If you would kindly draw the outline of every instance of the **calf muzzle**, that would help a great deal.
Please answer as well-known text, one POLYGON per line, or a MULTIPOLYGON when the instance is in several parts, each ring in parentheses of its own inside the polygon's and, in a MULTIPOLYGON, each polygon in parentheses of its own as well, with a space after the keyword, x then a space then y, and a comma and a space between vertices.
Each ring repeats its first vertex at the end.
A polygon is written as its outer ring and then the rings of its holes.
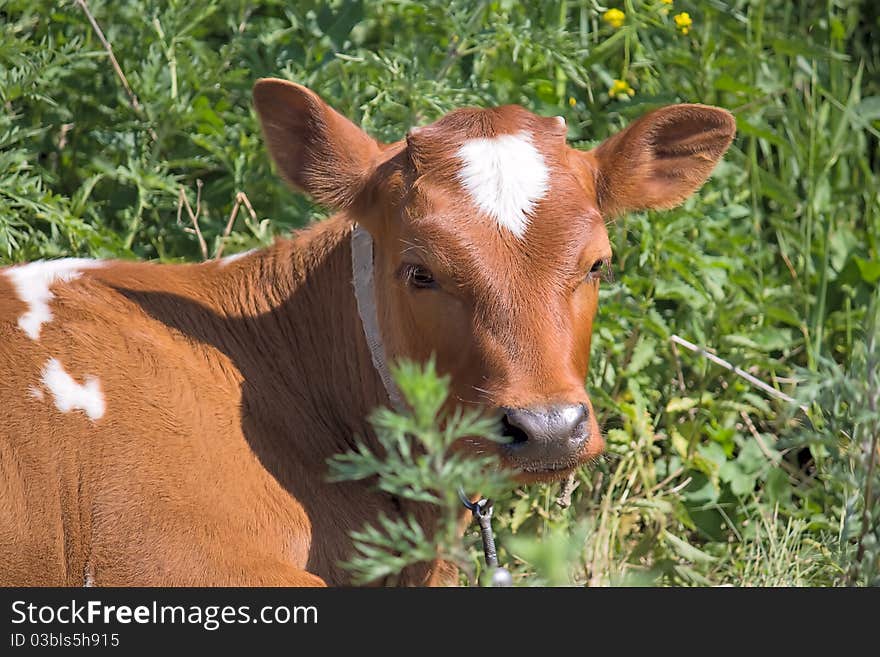
POLYGON ((590 428, 588 407, 584 404, 558 404, 554 405, 523 408, 505 408, 502 420, 502 435, 509 439, 503 448, 516 466, 528 471, 567 469, 577 464, 578 457, 589 438, 590 428))

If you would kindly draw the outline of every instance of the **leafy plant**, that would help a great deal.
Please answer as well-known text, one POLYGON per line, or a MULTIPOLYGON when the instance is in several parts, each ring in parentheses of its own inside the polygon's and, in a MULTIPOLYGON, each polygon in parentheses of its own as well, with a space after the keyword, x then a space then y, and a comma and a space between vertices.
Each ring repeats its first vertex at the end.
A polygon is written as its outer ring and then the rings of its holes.
POLYGON ((371 416, 370 421, 382 450, 380 454, 372 451, 361 441, 356 451, 334 457, 330 462, 330 479, 336 481, 375 478, 378 489, 402 499, 433 507, 439 519, 436 527, 425 529, 413 514, 397 519, 382 517, 378 526, 368 526, 354 534, 357 555, 346 564, 358 582, 365 583, 399 573, 406 566, 439 558, 467 565, 458 530, 462 507, 458 497, 459 489, 491 496, 510 486, 496 460, 487 455, 474 455, 460 444, 474 438, 499 440, 497 419, 483 416, 478 409, 444 411, 448 398, 449 378, 438 376, 432 359, 423 366, 405 361, 392 368, 392 373, 410 409, 398 412, 379 407, 371 416))
POLYGON ((818 479, 823 483, 823 494, 815 494, 811 500, 814 510, 825 512, 812 520, 814 525, 826 524, 825 517, 839 519, 839 526, 827 525, 826 530, 838 532, 839 561, 848 585, 863 584, 880 585, 880 458, 880 291, 873 296, 864 331, 865 342, 858 341, 848 363, 841 365, 829 359, 823 360, 820 371, 804 389, 805 397, 811 399, 820 413, 816 433, 803 433, 802 438, 816 462, 818 479))

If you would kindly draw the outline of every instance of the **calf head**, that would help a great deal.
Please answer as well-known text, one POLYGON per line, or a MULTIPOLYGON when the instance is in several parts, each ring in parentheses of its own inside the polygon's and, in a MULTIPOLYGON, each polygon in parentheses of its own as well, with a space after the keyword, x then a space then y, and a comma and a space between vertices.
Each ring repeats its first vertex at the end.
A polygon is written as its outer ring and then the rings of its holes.
POLYGON ((281 80, 263 79, 254 87, 255 103, 269 149, 284 179, 322 203, 346 212, 370 233, 374 244, 374 272, 379 324, 388 357, 425 361, 434 354, 439 370, 451 375, 453 403, 474 403, 498 412, 507 444, 472 442, 475 449, 498 449, 504 463, 518 470, 524 479, 554 479, 600 454, 604 443, 585 386, 600 280, 612 254, 605 221, 625 211, 674 207, 700 187, 730 144, 736 128, 733 118, 726 110, 700 105, 673 105, 653 111, 588 152, 568 147, 564 119, 537 116, 518 106, 455 110, 429 126, 414 129, 400 142, 381 145, 324 103, 312 90, 281 80))

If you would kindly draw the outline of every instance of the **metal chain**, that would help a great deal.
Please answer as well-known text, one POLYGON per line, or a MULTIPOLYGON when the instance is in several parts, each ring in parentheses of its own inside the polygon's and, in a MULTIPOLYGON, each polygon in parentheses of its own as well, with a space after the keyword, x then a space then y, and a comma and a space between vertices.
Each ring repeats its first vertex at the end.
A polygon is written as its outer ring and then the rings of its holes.
POLYGON ((488 567, 493 570, 492 575, 492 585, 498 587, 512 586, 512 578, 508 570, 498 566, 497 552, 491 522, 493 507, 491 500, 482 498, 475 502, 471 502, 462 488, 458 488, 458 494, 462 503, 479 523, 485 560, 488 567))

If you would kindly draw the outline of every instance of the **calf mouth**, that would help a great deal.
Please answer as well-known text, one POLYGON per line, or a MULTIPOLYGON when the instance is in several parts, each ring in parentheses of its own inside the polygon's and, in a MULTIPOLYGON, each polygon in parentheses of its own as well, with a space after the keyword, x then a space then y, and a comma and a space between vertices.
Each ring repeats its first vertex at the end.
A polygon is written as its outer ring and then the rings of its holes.
POLYGON ((555 461, 549 462, 545 461, 523 460, 508 456, 502 452, 502 461, 514 474, 514 480, 518 483, 534 483, 558 481, 566 477, 583 463, 574 458, 563 461, 555 461))

